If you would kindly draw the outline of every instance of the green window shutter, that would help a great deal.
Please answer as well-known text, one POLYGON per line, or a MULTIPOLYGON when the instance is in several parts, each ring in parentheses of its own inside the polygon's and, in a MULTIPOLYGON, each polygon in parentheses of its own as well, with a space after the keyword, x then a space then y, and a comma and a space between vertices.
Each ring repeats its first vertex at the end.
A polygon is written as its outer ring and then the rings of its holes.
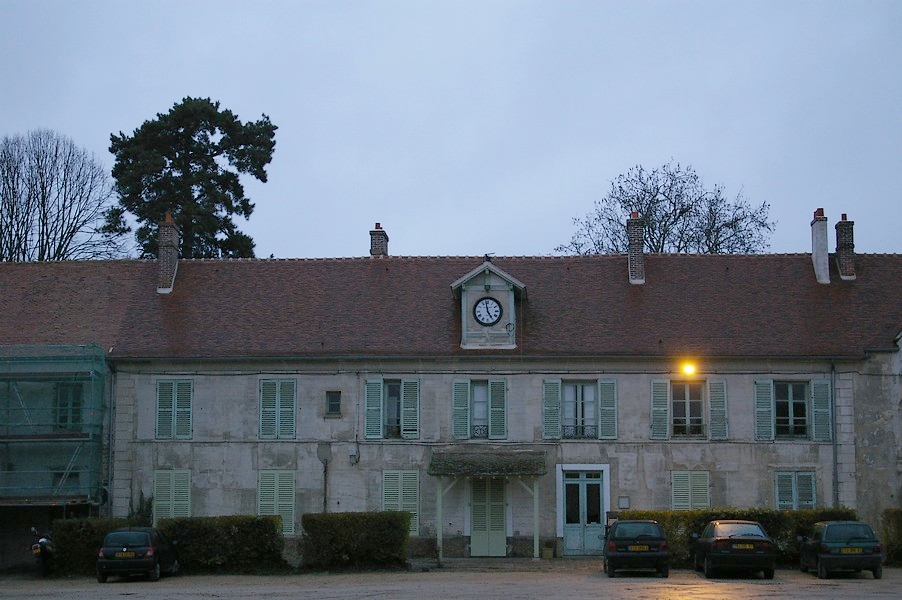
POLYGON ((175 385, 175 404, 174 437, 180 439, 190 439, 192 436, 192 381, 178 381, 175 385))
POLYGON ((493 380, 488 382, 489 394, 488 405, 489 412, 488 421, 489 431, 487 436, 491 439, 504 439, 507 437, 506 424, 506 380, 493 380))
POLYGON ((452 436, 456 439, 468 439, 470 430, 470 384, 469 380, 454 380, 452 383, 452 436))
POLYGON ((709 401, 709 423, 710 439, 715 440, 723 440, 728 439, 728 423, 726 381, 722 379, 708 381, 709 401))
POLYGON ((281 439, 292 439, 295 437, 296 429, 295 408, 296 404, 296 384, 294 380, 284 380, 279 382, 278 428, 278 437, 281 439))
POLYGON ((170 381, 160 381, 157 385, 156 437, 158 439, 170 439, 173 437, 174 393, 174 382, 170 381))
POLYGON ((561 435, 561 394, 562 384, 560 379, 554 379, 543 381, 543 439, 560 439, 561 435))
POLYGON ((758 440, 774 440, 774 403, 773 382, 769 380, 760 380, 754 382, 755 398, 755 438, 758 440))
POLYGON ((270 380, 265 381, 261 381, 261 386, 260 395, 261 399, 260 408, 260 435, 261 439, 275 439, 277 430, 277 423, 278 399, 277 401, 278 382, 270 380))
POLYGON ((382 438, 382 409, 383 381, 380 379, 367 380, 365 384, 365 438, 370 439, 382 438))
POLYGON ((777 472, 775 475, 775 484, 776 506, 778 510, 791 510, 797 508, 795 504, 794 483, 794 473, 788 472, 777 472))
POLYGON ((191 490, 190 471, 186 470, 177 470, 172 472, 172 518, 187 518, 191 516, 191 490))
POLYGON ((258 515, 265 516, 277 516, 281 518, 283 534, 290 534, 294 532, 295 511, 295 485, 294 472, 288 471, 263 470, 258 473, 258 515))
POLYGON ((815 472, 800 472, 796 474, 796 484, 798 509, 812 509, 816 508, 815 472))
POLYGON ((659 440, 668 439, 670 427, 669 424, 670 418, 669 385, 669 381, 665 380, 653 380, 651 383, 651 406, 650 439, 659 440))
POLYGON ((676 511, 681 510, 690 510, 692 506, 690 488, 690 473, 687 471, 674 471, 672 474, 672 510, 676 511))
POLYGON ((166 470, 160 470, 154 472, 153 512, 153 524, 157 525, 161 519, 167 518, 171 518, 172 512, 172 488, 173 484, 172 479, 172 471, 166 470))
POLYGON ((710 508, 709 487, 709 473, 706 471, 690 471, 690 484, 691 510, 710 508))
POLYGON ((599 439, 617 439, 618 435, 617 412, 617 400, 616 381, 612 380, 599 380, 598 385, 598 415, 599 419, 598 426, 599 439))
POLYGON ((419 380, 402 380, 401 385, 401 436, 405 439, 417 439, 419 436, 419 380))
POLYGON ((393 470, 387 470, 383 472, 383 483, 382 506, 382 511, 397 511, 401 510, 401 471, 393 470))
POLYGON ((830 441, 832 438, 832 421, 831 398, 830 382, 827 380, 816 380, 811 382, 812 431, 812 441, 830 441))
POLYGON ((411 516, 410 527, 410 533, 413 535, 418 535, 419 529, 418 523, 419 509, 419 471, 402 471, 400 479, 401 495, 400 510, 409 512, 411 516))

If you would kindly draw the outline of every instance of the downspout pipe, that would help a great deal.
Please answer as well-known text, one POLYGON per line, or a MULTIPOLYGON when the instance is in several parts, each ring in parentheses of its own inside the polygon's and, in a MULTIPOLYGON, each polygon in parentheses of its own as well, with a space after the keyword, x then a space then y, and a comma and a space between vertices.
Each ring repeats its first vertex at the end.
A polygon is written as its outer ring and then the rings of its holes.
POLYGON ((833 494, 833 507, 838 509, 840 505, 839 498, 839 494, 838 443, 837 416, 836 387, 837 375, 835 364, 831 362, 831 400, 832 430, 832 440, 833 494))

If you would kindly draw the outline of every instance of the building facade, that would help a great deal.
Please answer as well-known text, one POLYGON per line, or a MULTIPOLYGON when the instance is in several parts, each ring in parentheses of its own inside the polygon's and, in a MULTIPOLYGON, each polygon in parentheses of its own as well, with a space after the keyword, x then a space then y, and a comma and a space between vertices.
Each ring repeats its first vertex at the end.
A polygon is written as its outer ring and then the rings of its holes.
MULTIPOLYGON (((598 555, 607 514, 624 509, 685 509, 715 507, 809 508, 846 505, 877 525, 885 508, 899 506, 902 381, 902 255, 854 255, 851 220, 836 224, 837 252, 827 253, 827 220, 820 211, 811 222, 811 255, 643 255, 641 219, 629 219, 631 250, 627 255, 566 257, 389 257, 387 233, 378 226, 370 233, 370 256, 354 259, 187 261, 161 255, 160 260, 0 266, 8 296, 0 304, 22 316, 19 327, 3 326, 0 341, 6 350, 82 343, 101 350, 97 369, 102 448, 79 476, 98 512, 126 517, 146 500, 155 517, 278 513, 287 536, 300 536, 303 513, 408 509, 415 550, 447 556, 538 556, 540 545, 553 541, 559 555, 598 555), (52 312, 66 296, 68 308, 52 312)), ((23 424, 13 393, 1 395, 13 430, 23 424)), ((60 392, 47 391, 43 400, 58 411, 60 392)), ((60 459, 37 460, 58 472, 60 459)), ((160 235, 174 235, 164 222, 160 235)))

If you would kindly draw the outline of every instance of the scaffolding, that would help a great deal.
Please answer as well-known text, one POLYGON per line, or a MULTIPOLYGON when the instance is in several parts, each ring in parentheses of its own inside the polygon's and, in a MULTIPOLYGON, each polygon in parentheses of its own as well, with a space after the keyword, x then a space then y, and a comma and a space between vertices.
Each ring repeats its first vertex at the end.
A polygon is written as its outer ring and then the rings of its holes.
POLYGON ((70 503, 101 503, 104 495, 102 474, 103 462, 103 426, 107 367, 103 350, 97 345, 0 346, 0 504, 37 506, 70 503))

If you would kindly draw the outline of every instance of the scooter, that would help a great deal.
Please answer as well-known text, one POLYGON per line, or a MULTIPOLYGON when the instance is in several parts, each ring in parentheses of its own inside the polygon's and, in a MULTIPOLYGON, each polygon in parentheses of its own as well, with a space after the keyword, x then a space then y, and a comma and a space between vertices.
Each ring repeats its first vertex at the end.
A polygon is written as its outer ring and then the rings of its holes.
POLYGON ((49 574, 51 558, 54 550, 53 543, 50 534, 46 533, 42 535, 39 534, 36 528, 32 527, 31 530, 33 538, 33 543, 31 547, 32 553, 37 561, 39 570, 42 576, 46 576, 49 574))

